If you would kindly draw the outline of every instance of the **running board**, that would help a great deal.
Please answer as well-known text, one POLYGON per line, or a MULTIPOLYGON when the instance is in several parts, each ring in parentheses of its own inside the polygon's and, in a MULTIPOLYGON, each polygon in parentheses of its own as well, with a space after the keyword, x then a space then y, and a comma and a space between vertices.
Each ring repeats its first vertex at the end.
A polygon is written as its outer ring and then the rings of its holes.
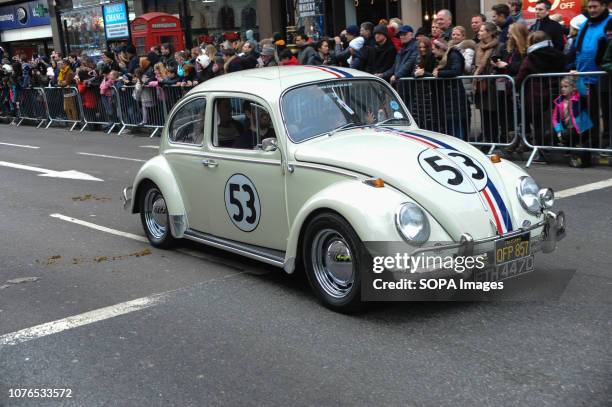
POLYGON ((285 252, 253 245, 238 242, 231 240, 218 237, 209 234, 196 231, 192 229, 185 230, 183 237, 187 239, 224 250, 259 261, 278 267, 284 267, 285 259, 285 252))

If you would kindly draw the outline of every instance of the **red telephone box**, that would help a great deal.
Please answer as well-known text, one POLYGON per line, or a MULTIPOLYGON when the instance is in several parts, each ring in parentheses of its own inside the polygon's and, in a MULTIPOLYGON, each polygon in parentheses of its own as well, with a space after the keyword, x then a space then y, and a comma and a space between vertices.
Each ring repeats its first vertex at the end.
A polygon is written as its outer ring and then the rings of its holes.
POLYGON ((170 42, 174 50, 183 50, 185 45, 180 19, 170 14, 158 12, 152 12, 141 15, 132 21, 132 37, 133 43, 136 48, 138 55, 146 55, 152 46, 170 42))

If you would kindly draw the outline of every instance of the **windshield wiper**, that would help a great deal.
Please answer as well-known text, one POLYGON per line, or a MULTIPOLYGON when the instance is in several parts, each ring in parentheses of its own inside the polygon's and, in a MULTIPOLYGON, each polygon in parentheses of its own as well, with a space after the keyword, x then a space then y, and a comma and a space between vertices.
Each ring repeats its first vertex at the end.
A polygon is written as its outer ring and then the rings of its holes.
POLYGON ((332 136, 336 133, 343 130, 349 129, 354 127, 358 127, 365 126, 357 123, 349 122, 333 130, 328 133, 328 136, 332 136))
POLYGON ((406 121, 406 118, 390 118, 377 123, 373 126, 377 127, 381 126, 387 123, 395 121, 406 121))

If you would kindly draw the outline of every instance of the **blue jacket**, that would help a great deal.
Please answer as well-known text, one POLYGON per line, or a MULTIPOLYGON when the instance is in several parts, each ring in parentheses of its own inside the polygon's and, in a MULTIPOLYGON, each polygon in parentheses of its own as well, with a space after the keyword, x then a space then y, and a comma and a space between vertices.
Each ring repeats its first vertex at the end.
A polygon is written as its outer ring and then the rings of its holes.
MULTIPOLYGON (((612 17, 608 13, 607 17, 600 21, 593 23, 587 20, 580 28, 576 42, 576 69, 580 72, 586 72, 599 71, 600 69, 596 62, 597 54, 600 41, 606 41, 606 36, 604 29, 607 23, 612 17), (581 42, 580 40, 583 35, 585 35, 581 42)), ((598 83, 598 77, 585 77, 585 82, 589 84, 594 84, 598 83)))
POLYGON ((394 65, 383 74, 383 77, 388 80, 395 74, 396 79, 412 76, 418 55, 417 41, 413 39, 408 43, 403 45, 399 52, 396 56, 394 65))
MULTIPOLYGON (((588 92, 583 82, 583 77, 580 77, 576 82, 576 89, 569 99, 570 100, 569 109, 569 116, 571 125, 578 134, 582 134, 593 127, 593 124, 589 116, 588 109, 588 102, 587 100, 588 92)), ((559 133, 569 129, 564 128, 564 120, 565 110, 563 107, 563 96, 558 96, 553 102, 553 107, 552 122, 555 132, 559 133)))

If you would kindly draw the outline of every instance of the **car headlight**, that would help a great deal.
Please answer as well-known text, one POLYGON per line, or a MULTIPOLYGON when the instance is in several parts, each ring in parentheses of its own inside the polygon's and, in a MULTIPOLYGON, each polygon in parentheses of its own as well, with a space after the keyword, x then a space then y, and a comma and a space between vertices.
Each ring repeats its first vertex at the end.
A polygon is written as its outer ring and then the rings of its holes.
POLYGON ((428 219, 423 210, 414 203, 404 203, 399 209, 396 216, 396 225, 403 238, 409 243, 417 245, 420 245, 424 243, 429 239, 430 233, 430 227, 428 219))
POLYGON ((539 214, 542 208, 540 201, 539 194, 539 188, 533 178, 529 176, 524 176, 519 179, 519 184, 517 188, 517 192, 518 198, 523 208, 528 212, 534 215, 539 214))

